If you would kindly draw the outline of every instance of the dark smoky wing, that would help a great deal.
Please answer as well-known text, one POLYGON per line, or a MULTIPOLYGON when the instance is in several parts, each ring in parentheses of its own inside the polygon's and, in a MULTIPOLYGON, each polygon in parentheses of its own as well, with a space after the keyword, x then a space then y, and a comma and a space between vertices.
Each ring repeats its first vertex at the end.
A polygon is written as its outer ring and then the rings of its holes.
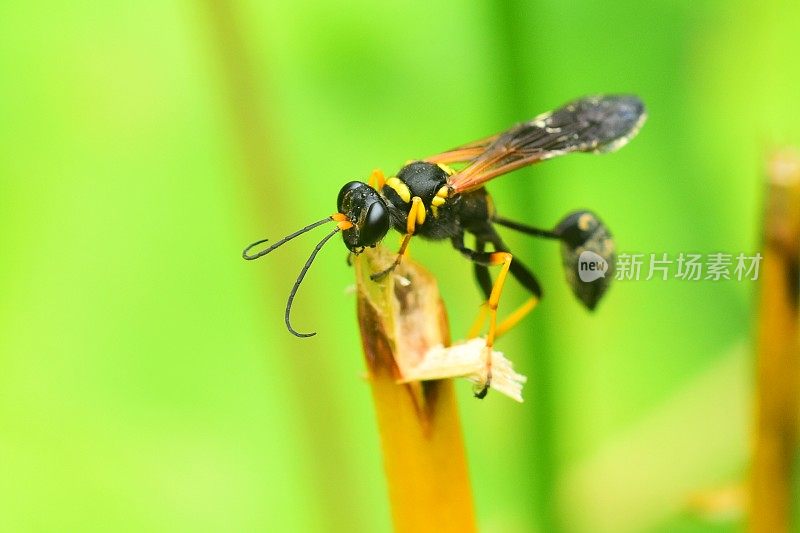
POLYGON ((614 151, 626 143, 636 134, 646 115, 643 103, 636 96, 620 95, 616 96, 597 96, 580 99, 553 112, 544 119, 546 128, 552 130, 557 135, 553 142, 553 150, 574 150, 588 152, 603 152, 614 151))
POLYGON ((483 153, 475 157, 469 165, 451 177, 451 185, 456 192, 464 192, 478 187, 493 178, 511 171, 546 159, 573 152, 610 152, 622 147, 636 134, 646 117, 644 105, 637 97, 625 95, 595 96, 579 99, 551 112, 541 115, 528 122, 520 124, 497 136, 487 144, 483 153))

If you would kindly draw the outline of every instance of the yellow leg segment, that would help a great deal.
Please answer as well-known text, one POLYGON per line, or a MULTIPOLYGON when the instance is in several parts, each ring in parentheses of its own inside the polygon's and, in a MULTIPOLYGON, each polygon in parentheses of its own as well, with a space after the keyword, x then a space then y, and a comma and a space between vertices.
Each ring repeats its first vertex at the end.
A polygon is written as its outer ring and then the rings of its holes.
POLYGON ((399 250, 394 262, 386 269, 378 273, 370 275, 372 280, 379 280, 395 269, 400 263, 405 254, 411 239, 415 232, 417 226, 424 223, 426 216, 426 209, 420 197, 412 197, 412 204, 408 214, 407 223, 407 231, 403 239, 399 250))
POLYGON ((507 332, 523 319, 528 314, 537 306, 539 300, 535 297, 531 297, 501 322, 497 327, 495 335, 496 339, 507 332))
MULTIPOLYGON (((474 338, 478 335, 488 315, 490 321, 489 330, 487 337, 487 346, 491 348, 497 336, 497 309, 504 284, 513 258, 512 254, 505 252, 495 252, 490 255, 489 266, 501 265, 501 269, 495 281, 491 292, 488 301, 483 304, 475 321, 469 331, 468 338, 474 338)), ((523 313, 515 322, 506 327, 503 331, 504 332, 524 315, 523 313)), ((505 320, 501 326, 505 325, 505 320)))
POLYGON ((491 348, 494 342, 497 328, 497 309, 502 291, 513 257, 510 253, 504 252, 493 252, 490 257, 490 265, 502 265, 500 272, 494 284, 487 304, 489 309, 490 319, 489 331, 487 337, 487 346, 491 348))
POLYGON ((488 301, 484 303, 475 322, 470 331, 470 337, 477 336, 488 313, 489 319, 489 329, 486 340, 486 346, 482 354, 485 371, 485 381, 474 390, 475 396, 479 398, 485 397, 491 384, 492 376, 492 355, 493 345, 497 335, 497 309, 502 291, 513 257, 509 252, 495 252, 489 255, 489 266, 501 265, 501 269, 493 285, 488 301))
POLYGON ((469 330, 467 337, 471 339, 478 336, 482 328, 487 316, 488 312, 488 308, 485 302, 481 305, 478 315, 469 330))
POLYGON ((468 338, 474 338, 478 336, 488 315, 489 319, 489 329, 486 340, 486 347, 482 354, 483 362, 486 368, 485 373, 485 381, 476 385, 474 393, 477 398, 485 397, 491 384, 492 376, 492 352, 494 341, 512 328, 537 306, 538 298, 534 296, 530 298, 501 322, 497 325, 497 309, 504 284, 508 274, 513 256, 506 252, 495 252, 490 255, 489 265, 503 265, 494 283, 488 301, 483 304, 475 321, 469 331, 468 338))
POLYGON ((412 205, 409 211, 407 219, 407 234, 414 234, 417 225, 421 225, 424 223, 426 216, 426 211, 423 203, 420 197, 416 196, 412 198, 412 205))
POLYGON ((382 189, 385 184, 385 176, 382 170, 378 169, 374 169, 371 174, 369 178, 368 183, 372 188, 378 191, 382 189))

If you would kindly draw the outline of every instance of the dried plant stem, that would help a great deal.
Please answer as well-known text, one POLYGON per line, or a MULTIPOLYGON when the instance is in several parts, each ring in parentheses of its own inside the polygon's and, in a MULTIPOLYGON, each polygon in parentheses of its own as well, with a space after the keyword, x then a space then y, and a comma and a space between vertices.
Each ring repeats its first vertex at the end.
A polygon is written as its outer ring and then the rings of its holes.
POLYGON ((367 251, 356 258, 359 324, 380 433, 394 526, 396 531, 470 532, 475 530, 473 505, 464 447, 452 380, 442 380, 399 384, 398 361, 412 363, 420 360, 429 347, 449 342, 446 314, 434 278, 413 262, 404 260, 395 273, 378 282, 369 279, 371 273, 381 271, 393 258, 381 247, 367 251))
POLYGON ((756 408, 754 451, 751 478, 751 497, 750 530, 756 532, 787 532, 791 530, 791 501, 794 459, 797 448, 798 413, 800 398, 800 346, 798 334, 798 304, 800 252, 800 157, 796 152, 777 155, 771 163, 764 222, 765 228, 764 254, 760 277, 761 281, 757 339, 756 408))

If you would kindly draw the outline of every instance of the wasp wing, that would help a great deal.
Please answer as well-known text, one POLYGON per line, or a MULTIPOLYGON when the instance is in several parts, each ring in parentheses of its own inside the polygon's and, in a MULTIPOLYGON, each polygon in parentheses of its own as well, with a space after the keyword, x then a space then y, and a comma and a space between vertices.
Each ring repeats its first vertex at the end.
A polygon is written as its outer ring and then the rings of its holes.
POLYGON ((424 158, 423 160, 429 162, 447 164, 470 162, 486 152, 488 146, 498 139, 501 134, 495 134, 495 135, 466 144, 452 149, 445 152, 424 158))
POLYGON ((629 95, 599 95, 578 99, 555 110, 541 115, 528 122, 520 124, 500 134, 457 148, 426 160, 437 163, 468 162, 466 167, 451 176, 450 185, 455 193, 462 193, 479 187, 491 179, 519 168, 561 155, 573 152, 610 152, 622 147, 636 134, 646 118, 644 105, 638 97, 629 95))

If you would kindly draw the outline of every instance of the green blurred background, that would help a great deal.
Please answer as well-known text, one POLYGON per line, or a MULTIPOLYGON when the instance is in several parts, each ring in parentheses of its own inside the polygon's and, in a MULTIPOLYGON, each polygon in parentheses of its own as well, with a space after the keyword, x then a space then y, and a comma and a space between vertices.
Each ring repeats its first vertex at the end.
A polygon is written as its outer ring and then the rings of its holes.
MULTIPOLYGON (((0 7, 0 478, 0 529, 8 531, 387 531, 391 526, 375 421, 361 355, 345 250, 337 243, 322 252, 299 294, 293 314, 296 327, 319 331, 313 339, 297 340, 283 326, 283 304, 298 271, 319 236, 302 238, 255 264, 241 261, 242 246, 261 237, 278 238, 333 211, 339 186, 378 167, 393 173, 406 161, 484 136, 586 93, 631 92, 643 97, 650 117, 638 138, 618 153, 603 157, 573 156, 517 172, 489 185, 504 216, 547 227, 574 207, 598 211, 614 232, 620 251, 652 253, 751 253, 757 249, 764 159, 773 147, 800 143, 800 4, 793 1, 449 2, 142 2, 34 3, 10 1, 0 7)), ((480 528, 484 531, 728 531, 742 528, 741 513, 713 522, 686 511, 691 493, 736 484, 746 475, 750 415, 752 283, 658 281, 617 283, 593 316, 580 308, 563 281, 556 245, 503 232, 512 249, 538 272, 547 294, 537 311, 498 345, 529 378, 522 406, 496 394, 476 402, 466 381, 457 384, 480 528)), ((464 335, 481 300, 468 264, 443 244, 415 242, 412 253, 438 275, 456 339, 464 335)), ((507 310, 526 297, 512 282, 503 301, 507 310)))

